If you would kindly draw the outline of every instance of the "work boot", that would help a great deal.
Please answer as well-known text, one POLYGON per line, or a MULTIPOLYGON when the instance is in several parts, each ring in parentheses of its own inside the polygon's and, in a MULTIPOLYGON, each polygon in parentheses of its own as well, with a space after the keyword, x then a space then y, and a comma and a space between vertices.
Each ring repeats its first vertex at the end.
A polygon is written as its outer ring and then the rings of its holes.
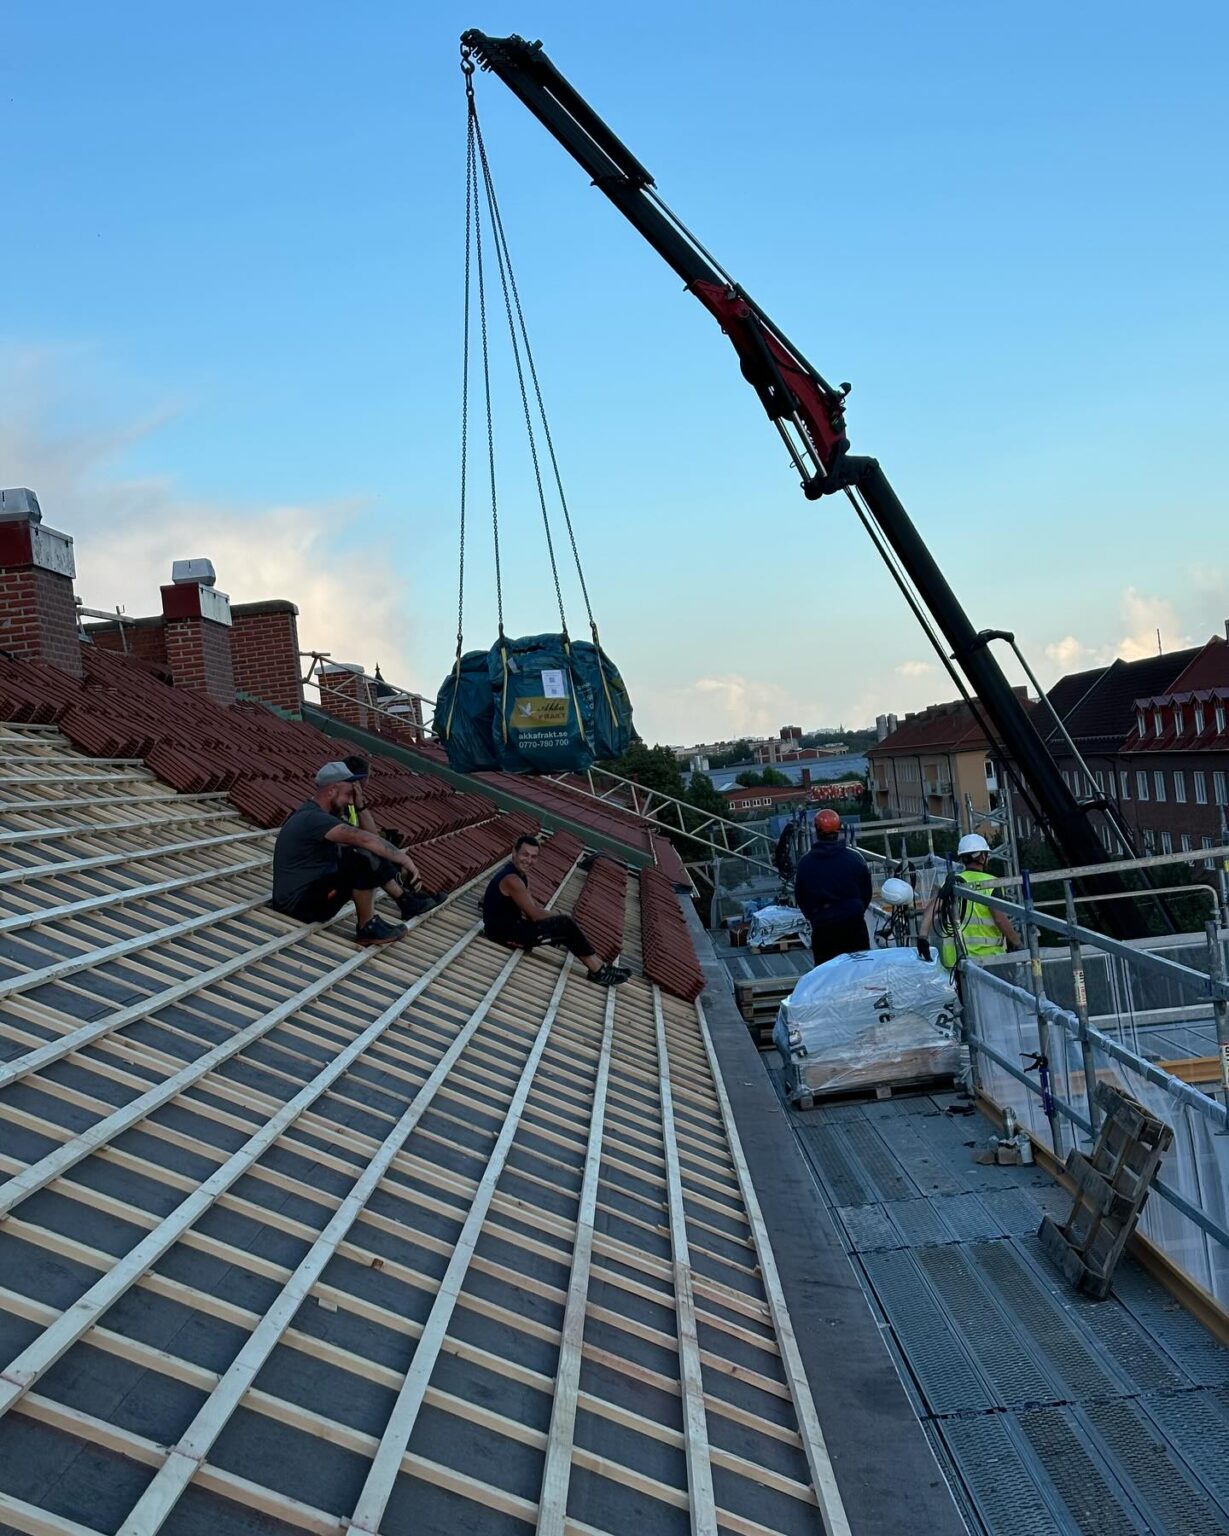
POLYGON ((630 973, 608 963, 601 966, 597 971, 588 973, 588 980, 592 983, 606 987, 613 987, 621 985, 630 978, 630 973))
POLYGON ((408 921, 434 909, 442 903, 443 898, 437 895, 405 891, 396 902, 402 919, 408 921))
POLYGON ((357 944, 365 947, 389 944, 405 936, 407 930, 404 924, 391 924, 376 914, 365 924, 357 928, 355 938, 357 944))

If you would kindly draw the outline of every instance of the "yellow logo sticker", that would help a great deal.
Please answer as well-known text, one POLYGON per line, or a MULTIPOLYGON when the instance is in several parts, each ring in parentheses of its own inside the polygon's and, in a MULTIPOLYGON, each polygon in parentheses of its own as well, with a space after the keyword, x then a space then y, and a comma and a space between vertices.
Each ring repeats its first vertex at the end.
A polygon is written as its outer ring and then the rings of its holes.
POLYGON ((567 698, 530 696, 517 699, 510 726, 516 730, 533 730, 557 728, 567 725, 569 716, 569 702, 567 698))

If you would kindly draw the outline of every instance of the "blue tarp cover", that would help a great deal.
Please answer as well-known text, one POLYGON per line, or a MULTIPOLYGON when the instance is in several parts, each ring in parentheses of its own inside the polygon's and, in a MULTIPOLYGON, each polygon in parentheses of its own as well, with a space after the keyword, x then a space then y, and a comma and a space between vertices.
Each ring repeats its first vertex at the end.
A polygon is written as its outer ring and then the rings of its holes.
POLYGON ((467 773, 497 770, 499 765, 494 746, 494 702, 489 673, 489 652, 472 650, 461 657, 459 672, 455 666, 437 692, 435 727, 445 746, 450 766, 455 770, 467 773))
POLYGON ((575 672, 568 645, 562 635, 540 635, 496 642, 488 657, 490 683, 495 703, 494 746, 501 768, 512 773, 584 771, 594 762, 594 710, 592 690, 575 672))
POLYGON ((447 750, 450 767, 468 773, 500 769, 512 773, 584 772, 596 759, 621 757, 634 740, 631 701, 617 668, 598 647, 588 642, 570 642, 560 633, 499 640, 488 651, 466 652, 438 690, 434 726, 447 750))
POLYGON ((600 760, 619 758, 628 750, 634 739, 631 702, 627 690, 617 669, 603 650, 588 641, 576 641, 571 644, 573 672, 589 688, 593 698, 594 718, 593 746, 596 757, 600 760))

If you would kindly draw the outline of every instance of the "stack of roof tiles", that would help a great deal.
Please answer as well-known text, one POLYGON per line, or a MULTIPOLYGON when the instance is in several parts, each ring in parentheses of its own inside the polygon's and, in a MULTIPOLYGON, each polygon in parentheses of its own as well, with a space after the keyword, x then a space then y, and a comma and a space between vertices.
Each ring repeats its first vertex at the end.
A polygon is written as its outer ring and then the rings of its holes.
MULTIPOLYGON (((689 889, 691 883, 678 853, 668 838, 652 832, 644 817, 616 800, 596 797, 584 779, 576 775, 564 775, 560 778, 519 775, 510 781, 509 776, 495 773, 480 773, 472 775, 477 784, 488 783, 506 793, 512 793, 533 806, 562 817, 567 817, 624 844, 652 855, 658 867, 680 889, 689 889)), ((446 752, 437 742, 421 742, 411 749, 442 764, 447 761, 446 752)))
MULTIPOLYGON (((55 725, 78 749, 92 756, 137 760, 179 793, 224 793, 239 813, 263 828, 275 828, 305 798, 318 765, 359 749, 251 702, 222 708, 201 691, 174 687, 164 666, 85 646, 83 676, 79 681, 51 666, 0 657, 0 720, 55 725)), ((374 756, 367 795, 379 825, 400 832, 430 890, 447 891, 475 877, 509 851, 516 837, 537 832, 538 822, 527 812, 504 813, 480 791, 486 775, 475 776, 475 792, 458 793, 441 779, 413 772, 392 759, 374 756)), ((672 845, 648 832, 642 820, 620 806, 599 806, 550 780, 517 778, 517 794, 579 818, 655 854, 664 871, 644 870, 640 885, 647 975, 667 990, 692 999, 702 990, 704 980, 672 887, 686 876, 672 845)), ((613 959, 622 948, 627 871, 610 859, 598 858, 590 869, 574 914, 602 959, 613 959)), ((543 901, 584 850, 572 833, 560 832, 544 846, 535 869, 536 895, 543 901)))
MULTIPOLYGON (((224 709, 199 691, 172 687, 161 666, 85 647, 83 679, 78 681, 52 667, 0 658, 0 719, 55 725, 80 750, 95 756, 139 759, 161 780, 182 793, 223 792, 245 817, 266 829, 278 826, 305 797, 318 765, 353 750, 303 722, 288 720, 257 704, 240 704, 224 709)), ((538 829, 532 816, 503 814, 483 794, 457 794, 441 780, 416 774, 389 759, 375 758, 368 793, 379 824, 396 829, 413 849, 426 883, 435 889, 451 889, 492 864, 517 836, 538 829)))
POLYGON ((644 974, 666 990, 693 1001, 704 990, 705 980, 671 882, 657 870, 645 869, 639 874, 644 974))
POLYGON ((615 960, 623 946, 628 875, 624 866, 605 856, 593 858, 583 889, 572 914, 602 960, 608 962, 615 960))

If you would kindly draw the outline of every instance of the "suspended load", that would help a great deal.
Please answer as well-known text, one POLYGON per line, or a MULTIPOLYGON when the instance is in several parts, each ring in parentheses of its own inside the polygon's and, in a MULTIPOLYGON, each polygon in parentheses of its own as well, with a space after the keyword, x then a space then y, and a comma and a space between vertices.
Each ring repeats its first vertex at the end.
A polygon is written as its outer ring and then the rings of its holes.
POLYGON ((453 668, 437 694, 434 728, 454 769, 469 773, 497 769, 512 773, 585 772, 595 760, 621 757, 635 740, 630 698, 619 671, 602 650, 540 387, 474 101, 471 60, 465 68, 468 109, 459 589, 457 647, 453 668), (488 250, 494 251, 559 616, 560 632, 510 639, 505 635, 500 531, 488 333, 486 274, 488 250), (469 427, 472 297, 478 301, 481 366, 497 610, 498 638, 488 651, 463 651, 466 533, 469 486, 469 427), (543 474, 544 461, 549 465, 588 618, 592 642, 570 640, 543 474))
POLYGON ((495 752, 494 735, 495 711, 489 669, 490 657, 487 651, 471 651, 458 657, 456 664, 437 692, 435 730, 445 745, 450 766, 457 771, 467 773, 498 770, 500 764, 495 752))
POLYGON ((495 749, 501 768, 510 773, 584 771, 593 763, 594 712, 592 690, 576 676, 566 635, 543 635, 497 642, 489 654, 489 675, 495 703, 495 749))
POLYGON ((591 690, 593 698, 594 726, 592 739, 595 756, 599 761, 621 757, 630 747, 635 738, 630 697, 618 670, 596 642, 574 641, 571 645, 573 674, 591 690))

